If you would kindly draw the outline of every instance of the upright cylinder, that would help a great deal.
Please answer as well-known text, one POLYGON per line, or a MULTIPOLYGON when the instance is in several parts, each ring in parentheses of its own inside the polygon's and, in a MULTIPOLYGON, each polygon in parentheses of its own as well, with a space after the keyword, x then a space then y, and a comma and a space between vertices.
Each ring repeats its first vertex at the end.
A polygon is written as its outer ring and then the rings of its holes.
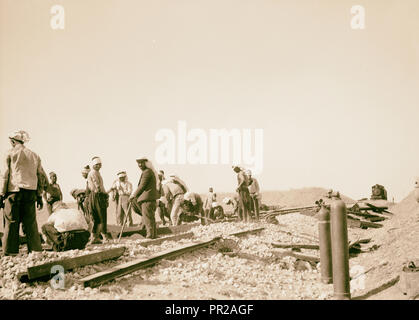
POLYGON ((330 215, 331 227, 332 257, 333 278, 334 292, 334 297, 337 299, 350 299, 350 285, 349 262, 348 236, 347 231, 347 226, 346 205, 341 199, 334 199, 331 205, 331 211, 330 215))
POLYGON ((415 182, 415 186, 414 195, 415 199, 419 204, 419 177, 417 177, 415 182))
POLYGON ((330 218, 330 211, 328 207, 324 205, 322 205, 317 215, 318 219, 319 239, 320 255, 321 277, 321 282, 328 284, 332 283, 333 279, 332 266, 332 256, 331 241, 330 218))

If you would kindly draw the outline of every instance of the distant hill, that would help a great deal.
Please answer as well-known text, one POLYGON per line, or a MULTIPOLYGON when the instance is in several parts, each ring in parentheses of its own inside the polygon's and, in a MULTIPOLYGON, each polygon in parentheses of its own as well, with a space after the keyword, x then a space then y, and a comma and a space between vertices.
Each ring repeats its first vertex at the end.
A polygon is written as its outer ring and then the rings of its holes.
MULTIPOLYGON (((262 203, 268 205, 278 205, 288 207, 299 207, 306 206, 315 205, 315 202, 327 194, 328 189, 317 187, 307 187, 307 188, 284 190, 285 191, 266 191, 262 192, 262 203)), ((217 201, 222 204, 224 208, 227 209, 221 201, 226 197, 230 197, 234 196, 234 193, 217 193, 217 201)), ((341 195, 342 200, 348 203, 354 203, 357 202, 347 196, 341 195)), ((204 202, 206 197, 206 193, 202 195, 204 202)))

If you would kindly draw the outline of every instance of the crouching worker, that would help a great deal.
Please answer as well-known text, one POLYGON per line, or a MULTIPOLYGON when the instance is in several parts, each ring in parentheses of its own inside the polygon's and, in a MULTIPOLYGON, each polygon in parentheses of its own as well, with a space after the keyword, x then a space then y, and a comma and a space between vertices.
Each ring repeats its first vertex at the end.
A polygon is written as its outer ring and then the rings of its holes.
POLYGON ((48 244, 52 245, 53 251, 62 251, 78 249, 84 249, 90 238, 90 233, 88 230, 88 225, 83 214, 79 210, 68 208, 67 205, 61 202, 54 203, 53 212, 46 223, 42 227, 42 232, 46 239, 48 244))
POLYGON ((182 213, 180 216, 182 221, 188 222, 195 221, 201 218, 201 225, 204 225, 208 223, 207 219, 204 212, 202 199, 199 194, 190 192, 186 192, 183 197, 183 199, 181 203, 182 213))

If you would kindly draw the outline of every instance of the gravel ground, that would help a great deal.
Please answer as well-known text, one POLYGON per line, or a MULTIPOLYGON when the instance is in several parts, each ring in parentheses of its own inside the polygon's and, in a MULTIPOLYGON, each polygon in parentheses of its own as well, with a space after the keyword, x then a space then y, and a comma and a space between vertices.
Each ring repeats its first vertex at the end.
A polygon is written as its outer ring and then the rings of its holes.
MULTIPOLYGON (((320 283, 320 264, 310 264, 288 256, 280 257, 272 253, 290 250, 272 248, 271 242, 310 244, 317 243, 318 231, 317 220, 313 217, 293 213, 276 217, 279 224, 255 223, 218 223, 207 226, 198 226, 191 229, 195 238, 175 241, 166 241, 159 245, 143 247, 139 243, 145 239, 122 239, 121 244, 111 243, 98 246, 91 246, 82 251, 76 250, 59 253, 47 252, 27 254, 23 248, 17 257, 2 257, 0 267, 0 299, 62 299, 66 300, 83 299, 244 299, 331 299, 333 294, 333 286, 320 283), (76 269, 65 274, 65 290, 54 290, 49 282, 21 283, 17 280, 17 273, 26 271, 27 267, 44 263, 65 257, 74 257, 124 245, 128 250, 118 259, 76 269), (77 281, 86 276, 138 258, 147 258, 156 253, 183 245, 211 239, 217 236, 222 236, 223 240, 215 245, 188 253, 174 259, 162 261, 151 268, 143 269, 96 288, 83 288, 77 281), (239 237, 232 237, 228 234, 264 226, 264 230, 256 234, 239 237), (230 248, 233 252, 219 252, 226 247, 230 248)), ((362 238, 373 238, 372 244, 381 245, 378 250, 367 253, 362 253, 350 260, 350 266, 362 265, 366 270, 374 268, 366 274, 366 286, 364 290, 356 291, 351 288, 353 297, 364 293, 385 281, 399 270, 402 261, 416 253, 418 236, 417 224, 403 223, 412 220, 411 215, 400 215, 396 218, 388 219, 383 229, 366 229, 350 228, 348 238, 352 241, 362 238)), ((315 256, 319 255, 318 250, 301 249, 303 254, 315 256)), ((416 208, 409 199, 410 211, 416 208)), ((395 205, 394 212, 403 211, 400 203, 399 210, 395 205)))

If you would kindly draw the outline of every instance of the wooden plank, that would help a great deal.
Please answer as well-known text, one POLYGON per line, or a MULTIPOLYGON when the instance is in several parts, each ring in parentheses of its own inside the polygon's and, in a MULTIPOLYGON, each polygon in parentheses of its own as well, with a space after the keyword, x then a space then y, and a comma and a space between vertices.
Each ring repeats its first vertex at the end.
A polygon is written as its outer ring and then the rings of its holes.
POLYGON ((27 268, 28 278, 30 280, 40 278, 51 274, 51 268, 55 265, 59 265, 63 267, 65 271, 91 264, 93 264, 112 259, 115 259, 121 256, 124 252, 126 248, 124 247, 119 248, 114 248, 90 254, 80 256, 72 258, 67 258, 51 262, 44 264, 31 267, 27 268))
MULTIPOLYGON (((180 233, 186 232, 195 227, 201 225, 198 221, 197 223, 190 223, 182 224, 178 226, 173 226, 161 227, 157 228, 157 235, 164 235, 180 233)), ((137 226, 135 227, 129 227, 125 228, 122 237, 126 237, 135 234, 139 234, 145 237, 146 235, 146 230, 141 226, 137 226)), ((118 238, 121 230, 121 226, 112 225, 108 225, 108 232, 112 233, 113 238, 118 238)))
POLYGON ((183 239, 192 238, 194 235, 193 231, 188 233, 185 233, 161 238, 148 240, 147 241, 143 241, 139 243, 141 246, 146 247, 152 245, 158 245, 164 242, 165 241, 173 241, 183 239))
POLYGON ((104 271, 96 273, 81 279, 78 281, 85 287, 96 287, 114 279, 136 271, 145 268, 149 267, 153 265, 159 261, 165 259, 175 257, 194 250, 206 247, 220 240, 222 237, 217 237, 213 239, 205 242, 201 242, 196 244, 182 246, 177 248, 164 251, 152 256, 151 258, 145 259, 137 259, 133 261, 119 265, 104 271))
POLYGON ((319 245, 313 244, 301 244, 283 243, 278 243, 275 242, 271 243, 271 245, 276 248, 289 248, 308 249, 312 249, 317 250, 319 249, 319 245))
POLYGON ((262 228, 253 229, 239 232, 230 234, 229 236, 234 236, 239 237, 244 235, 253 234, 264 230, 265 228, 262 227, 262 228))
POLYGON ((281 252, 277 251, 273 251, 274 254, 281 257, 287 256, 291 256, 301 260, 313 262, 320 262, 320 258, 315 256, 311 256, 300 254, 290 251, 281 252))

